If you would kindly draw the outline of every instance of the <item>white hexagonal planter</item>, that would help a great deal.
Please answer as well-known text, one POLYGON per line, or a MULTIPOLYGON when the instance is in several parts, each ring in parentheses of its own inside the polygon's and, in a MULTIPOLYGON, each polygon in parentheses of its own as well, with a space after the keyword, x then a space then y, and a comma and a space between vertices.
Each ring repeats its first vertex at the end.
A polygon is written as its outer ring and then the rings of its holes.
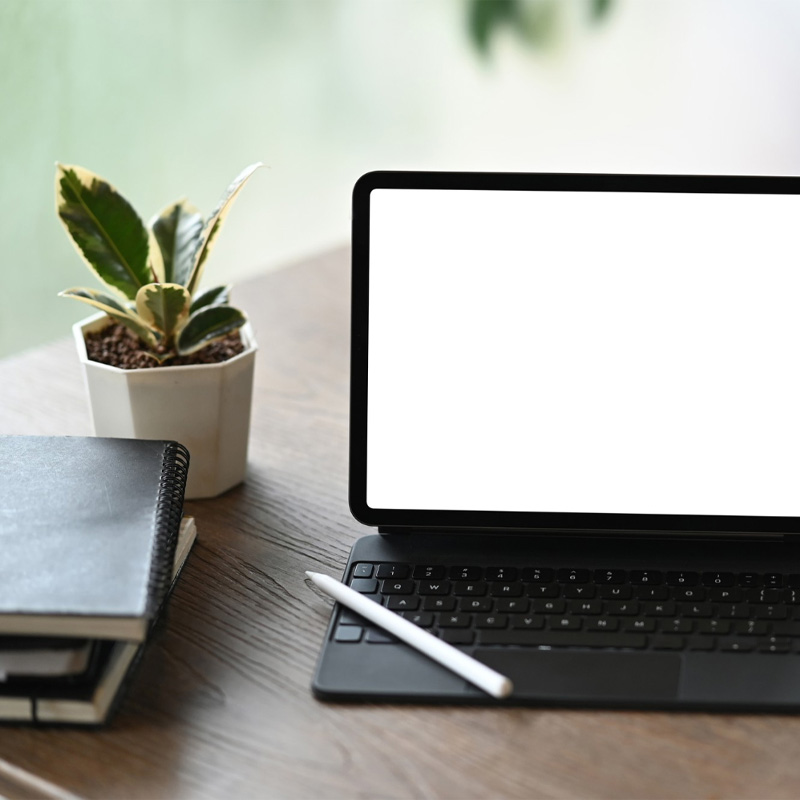
POLYGON ((214 497, 240 483, 245 478, 256 343, 248 323, 240 329, 246 351, 221 363, 126 370, 88 360, 83 333, 102 329, 109 321, 103 313, 74 324, 73 331, 80 360, 83 365, 95 435, 108 437, 175 440, 185 445, 190 451, 190 465, 186 493, 186 499, 214 497))

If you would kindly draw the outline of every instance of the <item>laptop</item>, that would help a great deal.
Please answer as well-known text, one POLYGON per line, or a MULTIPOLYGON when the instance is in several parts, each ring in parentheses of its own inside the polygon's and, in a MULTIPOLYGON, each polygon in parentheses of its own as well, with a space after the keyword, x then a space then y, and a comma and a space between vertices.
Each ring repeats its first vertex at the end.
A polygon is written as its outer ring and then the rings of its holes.
POLYGON ((313 681, 316 697, 336 701, 525 704, 549 706, 770 711, 800 710, 800 254, 796 234, 800 212, 800 177, 372 172, 354 187, 352 234, 352 342, 349 501, 354 517, 374 529, 354 544, 341 580, 512 679, 515 693, 498 701, 339 606, 334 608, 313 681))

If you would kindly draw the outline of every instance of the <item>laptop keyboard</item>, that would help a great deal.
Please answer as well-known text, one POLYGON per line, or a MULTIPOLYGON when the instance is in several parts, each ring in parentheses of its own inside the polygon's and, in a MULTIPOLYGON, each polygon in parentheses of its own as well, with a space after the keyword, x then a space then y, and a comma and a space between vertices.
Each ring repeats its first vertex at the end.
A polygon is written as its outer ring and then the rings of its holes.
MULTIPOLYGON (((747 653, 800 653, 800 574, 705 572, 607 569, 599 570, 540 567, 482 567, 360 562, 352 566, 348 582, 353 589, 382 604, 449 643, 462 646, 500 646, 716 651, 747 653)), ((341 643, 387 644, 397 640, 347 609, 340 609, 332 638, 341 643)))

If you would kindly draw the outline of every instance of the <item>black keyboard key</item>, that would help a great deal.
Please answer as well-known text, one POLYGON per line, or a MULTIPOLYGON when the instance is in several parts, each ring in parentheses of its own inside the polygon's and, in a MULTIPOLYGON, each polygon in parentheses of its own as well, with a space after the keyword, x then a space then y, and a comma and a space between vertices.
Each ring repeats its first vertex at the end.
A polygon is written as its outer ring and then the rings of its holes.
POLYGON ((780 602, 781 598, 781 590, 777 588, 762 588, 760 589, 751 589, 746 591, 746 602, 755 603, 774 604, 780 602))
POLYGON ((725 652, 752 652, 756 646, 756 639, 738 638, 722 638, 720 641, 720 649, 725 652))
POLYGON ((583 584, 579 585, 568 585, 563 587, 563 595, 565 598, 576 599, 582 599, 580 598, 590 599, 595 597, 597 593, 597 589, 594 585, 588 584, 583 584))
POLYGON ((410 574, 410 567, 405 564, 382 564, 378 566, 376 577, 379 579, 396 579, 401 580, 409 578, 410 574))
POLYGON ((420 580, 417 592, 420 596, 441 595, 446 595, 450 593, 451 585, 449 581, 442 581, 438 580, 434 581, 430 581, 420 580))
POLYGON ((786 586, 793 588, 800 588, 800 574, 790 574, 786 581, 786 586))
POLYGON ((653 633, 656 629, 656 620, 653 618, 638 618, 623 618, 622 623, 622 630, 626 632, 643 633, 653 633))
POLYGON ((586 630, 595 631, 617 631, 620 626, 620 618, 615 618, 603 617, 601 618, 591 618, 586 621, 586 630))
POLYGON ((666 601, 670 596, 670 590, 664 585, 653 586, 647 585, 640 585, 635 587, 634 592, 635 597, 642 600, 653 600, 666 601))
POLYGON ((592 616, 601 614, 603 609, 603 603, 599 600, 594 599, 592 600, 572 600, 569 604, 569 610, 572 614, 592 616))
POLYGON ((733 623, 733 633, 742 636, 766 636, 769 632, 768 622, 753 620, 738 620, 733 623))
POLYGON ((564 600, 560 599, 544 599, 536 599, 532 601, 533 612, 539 614, 563 614, 566 610, 566 604, 564 600))
POLYGON ((724 572, 704 572, 702 576, 703 585, 710 587, 729 587, 734 586, 737 577, 732 573, 724 572))
POLYGON ((559 569, 556 573, 557 582, 564 584, 575 584, 588 583, 590 580, 590 572, 586 569, 559 569))
POLYGON ((619 615, 632 616, 640 614, 640 604, 636 601, 607 601, 605 608, 607 614, 614 615, 619 615))
POLYGON ((382 581, 380 590, 382 594, 389 595, 412 594, 415 589, 415 582, 412 580, 395 580, 391 579, 382 581))
POLYGON ((746 572, 744 573, 740 573, 738 579, 738 584, 740 587, 749 588, 761 586, 761 581, 760 576, 756 573, 746 572))
POLYGON ((503 614, 477 614, 475 617, 475 625, 476 629, 506 628, 508 624, 508 616, 503 614))
POLYGON ((412 577, 417 580, 441 580, 445 578, 445 567, 440 565, 419 565, 414 567, 412 577))
POLYGON ((710 651, 716 649, 716 639, 711 636, 694 636, 687 638, 687 649, 697 651, 710 651))
POLYGON ((474 642, 475 635, 473 631, 465 629, 446 629, 439 632, 441 639, 450 644, 455 645, 470 645, 474 642))
POLYGON ((762 578, 764 588, 779 588, 783 586, 783 575, 779 573, 765 573, 762 578))
POLYGON ((570 616, 550 616, 547 625, 551 630, 580 630, 582 626, 582 621, 580 617, 570 616))
POLYGON ((354 578, 351 580, 350 587, 355 591, 361 593, 374 593, 378 591, 378 581, 373 578, 354 578))
POLYGON ((491 612, 494 602, 492 598, 484 597, 461 597, 458 607, 460 611, 467 612, 491 612))
POLYGON ((542 568, 530 567, 522 570, 522 580, 526 583, 550 583, 554 581, 555 573, 553 569, 547 568, 542 568))
POLYGON ((486 569, 485 578, 488 581, 511 582, 517 581, 519 571, 517 568, 503 567, 491 567, 486 569))
POLYGON ((366 642, 372 644, 390 644, 397 643, 398 639, 382 630, 372 628, 368 630, 367 629, 366 642))
POLYGON ((667 571, 665 578, 666 583, 670 586, 693 586, 699 584, 699 575, 695 572, 673 571, 667 571))
POLYGON ((680 614, 686 617, 705 618, 709 618, 713 615, 714 607, 709 603, 681 603, 679 606, 679 614, 680 614))
POLYGON ((734 619, 745 619, 751 617, 751 607, 745 603, 736 603, 732 604, 718 604, 718 614, 721 618, 734 619))
POLYGON ((618 585, 623 584, 626 580, 627 576, 625 571, 620 569, 607 569, 605 570, 595 570, 593 574, 594 582, 600 585, 618 585))
POLYGON ((496 611, 499 613, 527 613, 530 607, 531 601, 525 598, 514 598, 510 599, 496 599, 496 611))
POLYGON ((657 636, 652 638, 652 648, 656 650, 670 650, 672 651, 685 649, 686 645, 686 638, 682 636, 657 636))
POLYGON ((592 648, 620 648, 643 649, 647 644, 647 637, 641 634, 603 633, 584 631, 522 630, 513 628, 508 630, 483 630, 478 632, 478 643, 484 645, 502 645, 592 648))
POLYGON ((338 623, 340 625, 356 625, 363 626, 367 621, 360 615, 355 612, 345 608, 341 612, 338 623))
POLYGON ((455 597, 451 596, 429 596, 424 598, 423 603, 423 610, 428 611, 441 611, 445 612, 454 611, 457 606, 457 601, 455 597))
POLYGON ((754 615, 756 619, 763 620, 786 620, 788 617, 788 608, 784 605, 768 605, 756 605, 754 608, 754 615))
POLYGON ((732 623, 730 620, 710 619, 702 619, 697 622, 697 633, 705 635, 726 635, 730 633, 732 628, 732 623))
POLYGON ((483 576, 483 570, 479 567, 471 567, 452 567, 449 571, 449 576, 451 580, 464 581, 479 581, 483 576))
POLYGON ((487 584, 482 581, 459 581, 454 584, 453 589, 453 594, 457 596, 482 596, 486 594, 487 590, 487 584))
POLYGON ((509 618, 511 628, 517 630, 535 630, 545 628, 545 616, 529 615, 510 615, 509 618))
POLYGON ((708 591, 708 600, 719 603, 738 603, 744 601, 744 592, 741 588, 733 587, 731 588, 713 588, 708 591))
POLYGON ((627 600, 633 598, 633 592, 631 587, 627 585, 618 586, 616 585, 609 585, 607 586, 600 586, 599 589, 598 594, 601 599, 612 600, 627 600))
POLYGON ((663 579, 662 573, 660 571, 652 570, 634 570, 630 572, 630 582, 635 585, 657 585, 662 583, 663 579))
POLYGON ((472 616, 469 614, 456 612, 440 613, 438 619, 438 626, 441 628, 466 628, 470 626, 472 622, 472 616))
POLYGON ((494 582, 489 585, 489 592, 492 597, 518 597, 523 595, 523 587, 522 583, 518 583, 494 582))
POLYGON ((403 617, 418 626, 424 628, 432 627, 434 620, 434 616, 432 612, 407 612, 403 613, 403 617))
POLYGON ((370 563, 358 563, 353 570, 353 578, 371 578, 373 574, 374 565, 370 563))
POLYGON ((361 641, 363 634, 363 628, 359 626, 345 625, 337 628, 334 637, 334 641, 342 643, 357 643, 361 641))
POLYGON ((767 653, 782 654, 790 652, 791 648, 791 640, 772 636, 765 639, 762 639, 757 642, 757 648, 758 652, 767 653))
POLYGON ((772 624, 772 632, 774 636, 787 637, 800 638, 800 622, 776 622, 772 624))
POLYGON ((536 598, 547 597, 551 598, 558 597, 560 592, 560 588, 558 584, 543 584, 531 583, 526 585, 526 592, 529 597, 536 598))
POLYGON ((419 606, 420 598, 414 595, 389 595, 387 599, 387 608, 394 611, 409 611, 416 610, 419 606))
POLYGON ((705 600, 707 596, 707 590, 699 585, 695 587, 674 587, 671 591, 671 598, 680 601, 684 601, 701 602, 705 600))
POLYGON ((642 614, 646 616, 661 617, 674 616, 677 612, 677 604, 673 601, 670 600, 666 601, 654 601, 642 603, 642 614))
POLYGON ((674 618, 660 620, 660 629, 663 633, 676 634, 685 634, 692 633, 694 629, 694 624, 692 620, 688 619, 674 618))

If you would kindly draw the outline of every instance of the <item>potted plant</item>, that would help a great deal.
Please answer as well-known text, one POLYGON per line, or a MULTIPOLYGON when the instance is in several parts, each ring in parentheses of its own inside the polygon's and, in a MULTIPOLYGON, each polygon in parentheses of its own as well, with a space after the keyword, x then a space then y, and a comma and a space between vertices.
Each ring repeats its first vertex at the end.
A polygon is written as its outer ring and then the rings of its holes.
POLYGON ((229 305, 230 287, 224 285, 199 291, 205 263, 234 198, 261 163, 248 166, 233 181, 208 219, 184 199, 171 204, 145 225, 133 208, 109 182, 81 167, 57 164, 56 185, 57 213, 77 251, 106 289, 74 288, 60 292, 102 311, 72 327, 86 382, 96 436, 178 440, 190 450, 191 459, 186 498, 215 497, 243 480, 246 469, 252 385, 256 343, 244 312, 229 305))

